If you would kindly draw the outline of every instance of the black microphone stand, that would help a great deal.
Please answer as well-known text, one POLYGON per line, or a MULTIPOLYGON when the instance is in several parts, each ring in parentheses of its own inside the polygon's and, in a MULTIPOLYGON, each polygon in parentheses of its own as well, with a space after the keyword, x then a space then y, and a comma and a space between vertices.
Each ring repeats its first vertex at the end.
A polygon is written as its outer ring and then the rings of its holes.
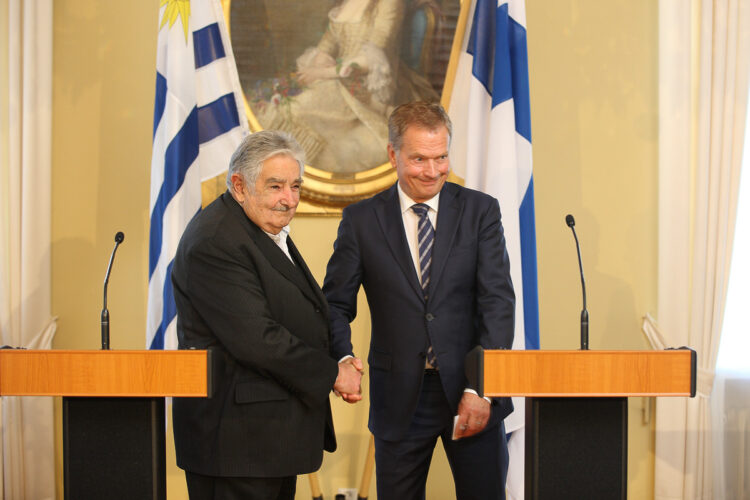
POLYGON ((101 334, 102 350, 109 350, 109 312, 107 308, 107 287, 112 265, 118 245, 124 240, 124 232, 118 232, 115 236, 115 245, 109 261, 109 264, 105 276, 103 291, 103 309, 101 313, 101 334))
POLYGON ((572 215, 568 214, 566 217, 566 224, 571 228, 576 244, 582 288, 583 304, 583 308, 581 312, 580 324, 581 334, 581 350, 589 350, 589 314, 587 310, 586 299, 586 289, 579 242, 577 236, 574 226, 575 226, 575 221, 572 215))

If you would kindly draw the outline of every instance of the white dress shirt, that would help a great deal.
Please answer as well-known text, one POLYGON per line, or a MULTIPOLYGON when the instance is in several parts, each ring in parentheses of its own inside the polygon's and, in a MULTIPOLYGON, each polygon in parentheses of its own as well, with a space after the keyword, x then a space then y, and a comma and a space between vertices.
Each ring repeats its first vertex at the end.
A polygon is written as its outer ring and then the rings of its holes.
POLYGON ((283 227, 281 231, 277 234, 272 234, 264 231, 284 253, 288 258, 294 265, 294 261, 291 256, 288 249, 287 240, 289 233, 289 225, 283 227))
MULTIPOLYGON (((415 269, 421 284, 421 268, 419 258, 418 231, 418 225, 419 217, 411 208, 416 202, 407 195, 398 183, 397 188, 404 227, 407 240, 415 269)), ((428 217, 434 229, 436 230, 436 226, 438 211, 439 199, 440 193, 423 203, 428 206, 428 217)))

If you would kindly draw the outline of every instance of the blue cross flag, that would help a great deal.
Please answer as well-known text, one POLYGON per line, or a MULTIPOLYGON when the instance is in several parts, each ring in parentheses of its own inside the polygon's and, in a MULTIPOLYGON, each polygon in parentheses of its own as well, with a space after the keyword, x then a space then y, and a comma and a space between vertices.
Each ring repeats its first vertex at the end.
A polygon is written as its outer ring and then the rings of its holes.
MULTIPOLYGON (((530 111, 525 9, 524 0, 473 0, 471 7, 450 101, 449 111, 454 127, 450 156, 453 171, 465 180, 465 186, 494 195, 500 202, 505 234, 511 265, 511 274, 516 294, 516 327, 513 349, 539 349, 539 326, 534 199, 532 168, 530 111)), ((522 400, 516 400, 514 413, 505 420, 506 431, 510 433, 509 449, 511 457, 507 486, 508 499, 523 499, 523 482, 524 406, 522 400)))

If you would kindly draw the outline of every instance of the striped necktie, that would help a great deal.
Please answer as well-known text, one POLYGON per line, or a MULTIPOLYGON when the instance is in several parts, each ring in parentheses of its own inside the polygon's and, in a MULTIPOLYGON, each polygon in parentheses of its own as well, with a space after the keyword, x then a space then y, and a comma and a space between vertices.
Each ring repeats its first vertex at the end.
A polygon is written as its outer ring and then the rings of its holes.
MULTIPOLYGON (((424 298, 427 299, 427 293, 429 284, 432 258, 432 251, 434 240, 435 231, 428 217, 429 207, 421 202, 410 207, 419 218, 417 231, 418 239, 419 259, 421 275, 421 285, 423 290, 424 298)), ((431 344, 427 350, 426 365, 429 368, 437 368, 437 360, 431 344)))

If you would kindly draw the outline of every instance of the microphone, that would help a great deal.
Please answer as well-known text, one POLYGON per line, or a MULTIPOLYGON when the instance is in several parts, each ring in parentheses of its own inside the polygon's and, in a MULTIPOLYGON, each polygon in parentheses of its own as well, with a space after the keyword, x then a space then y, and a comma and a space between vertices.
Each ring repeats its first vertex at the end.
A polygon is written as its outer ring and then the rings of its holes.
POLYGON ((589 316, 586 305, 586 292, 584 274, 582 264, 580 246, 574 226, 575 226, 575 221, 573 215, 568 214, 565 219, 566 223, 572 230, 575 240, 578 257, 579 267, 582 286, 583 306, 581 313, 580 327, 581 329, 581 350, 588 350, 588 336, 589 316))
POLYGON ((102 350, 109 350, 109 312, 107 308, 107 287, 115 254, 118 247, 124 240, 124 232, 117 232, 114 239, 115 240, 115 244, 105 276, 103 290, 103 309, 101 315, 101 326, 102 350))

